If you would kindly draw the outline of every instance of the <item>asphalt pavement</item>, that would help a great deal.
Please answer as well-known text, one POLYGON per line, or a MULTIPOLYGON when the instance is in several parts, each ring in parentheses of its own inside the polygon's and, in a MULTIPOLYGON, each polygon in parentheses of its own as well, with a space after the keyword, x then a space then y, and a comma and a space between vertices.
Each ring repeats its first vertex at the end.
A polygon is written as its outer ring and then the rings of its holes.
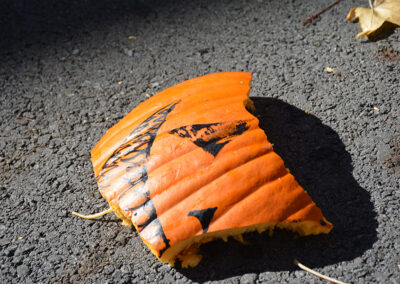
POLYGON ((400 283, 400 37, 400 28, 390 30, 384 36, 373 41, 354 39, 360 31, 359 25, 345 20, 348 11, 355 6, 368 6, 368 1, 344 0, 306 25, 299 23, 327 6, 329 1, 317 0, 175 1, 93 0, 83 1, 3 0, 0 4, 0 283, 183 283, 202 282, 225 283, 321 283, 320 279, 297 268, 293 263, 293 258, 323 274, 351 283, 400 283), (277 230, 274 235, 251 233, 244 236, 250 244, 245 246, 235 241, 216 241, 202 246, 203 261, 194 269, 172 268, 156 260, 132 228, 126 227, 112 213, 96 221, 81 220, 69 212, 95 213, 107 208, 107 202, 99 195, 90 160, 90 151, 107 130, 138 104, 165 88, 194 77, 221 71, 247 71, 253 73, 251 96, 255 103, 261 126, 288 167, 335 227, 330 234, 300 238, 289 232, 277 230))

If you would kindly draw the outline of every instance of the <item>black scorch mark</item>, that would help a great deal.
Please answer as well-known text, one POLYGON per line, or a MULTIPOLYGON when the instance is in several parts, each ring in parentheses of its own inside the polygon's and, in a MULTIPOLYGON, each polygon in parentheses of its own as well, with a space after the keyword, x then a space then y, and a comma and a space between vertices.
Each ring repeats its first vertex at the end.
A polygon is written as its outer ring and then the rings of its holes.
POLYGON ((196 145, 216 157, 223 147, 230 142, 233 137, 243 134, 249 127, 245 121, 237 121, 233 122, 225 122, 202 124, 197 124, 185 126, 175 129, 169 132, 182 138, 188 138, 196 145))
MULTIPOLYGON (((156 137, 158 131, 165 121, 168 115, 180 101, 168 105, 160 109, 154 113, 137 126, 124 140, 123 144, 116 150, 113 153, 103 166, 98 178, 98 183, 101 190, 109 187, 113 185, 108 182, 111 177, 119 172, 119 168, 123 167, 126 173, 122 178, 128 186, 117 198, 121 199, 128 193, 133 194, 132 199, 136 201, 139 205, 133 208, 120 208, 123 210, 132 214, 132 222, 134 222, 139 232, 144 228, 157 219, 156 209, 150 197, 150 192, 147 191, 144 186, 148 178, 147 167, 146 163, 150 155, 151 148, 156 137)), ((158 225, 157 227, 158 233, 165 244, 164 248, 160 255, 169 247, 169 241, 166 237, 161 224, 158 220, 158 225)))
POLYGON ((206 233, 208 231, 209 225, 213 217, 215 212, 217 209, 217 207, 212 207, 214 208, 210 208, 201 210, 194 210, 189 212, 188 215, 188 216, 192 216, 197 218, 200 222, 203 230, 203 233, 206 233))

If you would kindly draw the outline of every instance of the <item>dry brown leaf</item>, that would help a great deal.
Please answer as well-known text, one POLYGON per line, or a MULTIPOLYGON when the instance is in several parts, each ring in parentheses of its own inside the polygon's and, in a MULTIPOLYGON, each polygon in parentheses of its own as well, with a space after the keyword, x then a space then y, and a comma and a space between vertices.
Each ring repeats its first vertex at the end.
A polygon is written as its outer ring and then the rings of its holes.
POLYGON ((385 21, 389 22, 396 25, 400 25, 400 0, 375 0, 372 8, 358 7, 351 9, 347 16, 347 20, 359 19, 359 21, 362 32, 355 36, 357 39, 362 36, 367 36, 376 31, 382 26, 385 21))

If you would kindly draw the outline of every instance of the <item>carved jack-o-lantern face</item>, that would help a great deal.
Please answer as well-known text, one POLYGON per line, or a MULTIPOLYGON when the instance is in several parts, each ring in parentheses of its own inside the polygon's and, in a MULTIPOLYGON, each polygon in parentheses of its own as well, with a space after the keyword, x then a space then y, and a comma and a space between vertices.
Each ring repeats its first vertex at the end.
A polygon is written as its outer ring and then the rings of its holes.
POLYGON ((92 151, 92 160, 100 191, 120 218, 126 223, 132 223, 145 243, 159 259, 172 263, 178 257, 188 265, 196 265, 200 259, 193 252, 198 244, 219 237, 235 236, 247 231, 270 229, 277 226, 293 230, 303 235, 329 232, 332 226, 322 215, 321 211, 285 168, 282 160, 273 150, 265 134, 258 126, 258 119, 245 110, 245 106, 251 106, 248 96, 251 73, 229 72, 213 74, 189 80, 159 93, 137 107, 107 132, 92 151))

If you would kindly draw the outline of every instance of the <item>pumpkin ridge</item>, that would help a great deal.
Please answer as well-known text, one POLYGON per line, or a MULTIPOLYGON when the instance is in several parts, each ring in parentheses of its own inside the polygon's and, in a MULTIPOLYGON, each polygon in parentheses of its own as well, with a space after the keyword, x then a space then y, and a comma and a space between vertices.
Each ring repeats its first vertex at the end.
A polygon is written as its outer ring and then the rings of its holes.
MULTIPOLYGON (((189 117, 193 116, 193 112, 181 112, 178 114, 176 114, 176 116, 172 113, 168 118, 169 123, 173 123, 175 121, 174 120, 179 122, 180 121, 185 118, 185 116, 189 117)), ((252 115, 252 119, 246 119, 245 122, 249 122, 251 127, 249 128, 255 128, 255 130, 258 126, 258 119, 252 115)), ((211 123, 209 124, 218 123, 222 123, 229 122, 228 119, 227 119, 222 118, 217 120, 213 121, 199 123, 193 122, 195 123, 188 123, 188 125, 193 124, 204 124, 211 123)), ((239 106, 241 106, 244 104, 240 101, 239 101, 230 105, 230 106, 234 105, 238 106, 238 110, 234 110, 236 111, 230 113, 230 115, 240 114, 243 113, 243 109, 240 109, 239 106)), ((207 110, 212 110, 214 111, 220 109, 224 109, 228 106, 224 105, 218 105, 218 106, 214 108, 207 108, 207 110)), ((174 130, 175 129, 171 129, 167 130, 161 129, 161 130, 157 136, 157 139, 161 139, 159 137, 161 134, 162 136, 167 132, 174 130)))
MULTIPOLYGON (((213 222, 215 222, 222 217, 238 203, 241 202, 245 202, 245 199, 254 193, 265 185, 272 183, 278 180, 279 179, 284 177, 290 173, 287 172, 279 175, 270 180, 264 182, 260 184, 256 184, 246 190, 246 194, 241 196, 240 199, 238 199, 231 204, 228 205, 222 212, 217 214, 213 220, 213 222)), ((263 156, 268 154, 273 153, 272 149, 271 151, 261 155, 254 159, 239 166, 238 168, 247 164, 263 156)), ((199 230, 198 233, 202 231, 203 230, 199 230)), ((252 225, 256 225, 258 224, 254 224, 252 225)), ((233 169, 234 170, 237 168, 233 169)), ((230 172, 225 172, 228 173, 230 172)))
POLYGON ((109 158, 113 151, 107 149, 112 143, 113 138, 118 137, 118 133, 127 127, 137 126, 148 116, 159 109, 160 103, 166 105, 187 97, 199 90, 198 84, 200 83, 204 85, 218 87, 224 84, 233 85, 237 85, 238 81, 245 87, 250 91, 251 73, 245 72, 223 72, 223 78, 221 78, 221 73, 214 73, 195 78, 190 79, 172 86, 156 94, 147 100, 141 103, 126 115, 116 124, 106 131, 106 132, 91 151, 91 156, 96 178, 99 173, 98 166, 109 158), (141 119, 138 123, 137 117, 141 117, 141 119), (129 123, 131 121, 136 121, 133 124, 129 123))
MULTIPOLYGON (((182 111, 175 114, 173 111, 169 114, 168 113, 168 118, 169 122, 173 121, 174 119, 178 120, 182 120, 182 117, 186 115, 191 116, 192 112, 190 109, 196 107, 196 105, 185 109, 185 111, 182 111), (189 108, 190 111, 187 111, 189 108)), ((133 123, 128 124, 121 128, 121 132, 125 129, 131 129, 135 124, 137 127, 144 122, 151 116, 158 112, 158 111, 154 112, 150 112, 150 116, 145 116, 149 114, 147 113, 142 117, 145 120, 138 119, 133 123), (137 124, 136 125, 137 121, 142 121, 137 124)), ((128 141, 123 141, 118 144, 113 144, 114 151, 109 154, 105 161, 107 162, 114 153, 118 149, 128 141)), ((242 95, 235 95, 237 96, 227 98, 227 102, 232 101, 231 105, 238 104, 238 105, 244 103, 236 99, 242 97, 242 95)), ((158 130, 157 134, 157 140, 162 139, 170 131, 166 130, 162 130, 162 125, 159 132, 158 130)), ((226 108, 226 104, 219 103, 221 104, 215 105, 211 108, 207 108, 207 110, 213 110, 226 108)), ((254 116, 253 119, 247 121, 257 120, 257 124, 253 123, 251 124, 251 128, 257 129, 258 125, 258 121, 254 116)), ((130 141, 134 139, 141 134, 139 133, 129 138, 130 141)), ((116 131, 114 135, 110 135, 110 140, 115 136, 120 135, 116 131)), ((241 112, 244 110, 240 109, 236 112, 241 112)), ((175 104, 179 104, 179 100, 175 103, 175 104)), ((224 101, 222 98, 218 101, 224 101)), ((102 174, 100 170, 99 175, 102 174)))
MULTIPOLYGON (((172 187, 175 186, 184 180, 194 176, 194 175, 199 174, 195 172, 189 175, 185 176, 173 183, 165 187, 164 186, 162 191, 157 191, 155 194, 154 191, 150 192, 152 199, 161 194, 162 194, 172 187)), ((239 153, 245 150, 242 149, 257 145, 263 146, 266 142, 261 142, 255 144, 245 145, 239 148, 231 150, 235 152, 239 153)), ((258 155, 251 158, 254 159, 272 151, 272 146, 259 151, 258 155)), ((260 131, 259 127, 258 128, 250 129, 243 133, 241 137, 244 135, 251 136, 254 136, 253 131, 260 131)), ((182 159, 186 155, 194 151, 198 151, 202 152, 203 150, 200 148, 195 148, 180 156, 176 159, 182 159)), ((214 163, 219 160, 215 158, 214 161, 207 166, 200 170, 208 169, 214 163)), ((122 191, 119 194, 115 196, 113 200, 121 200, 120 198, 122 191)), ((160 170, 158 166, 157 168, 152 170, 147 173, 150 175, 155 171, 160 170)), ((221 173, 221 175, 216 176, 210 181, 218 179, 225 173, 221 173)), ((205 186, 209 183, 203 185, 196 190, 191 193, 192 194, 198 190, 203 186, 205 186)), ((120 172, 120 176, 124 174, 123 168, 120 172)), ((125 187, 123 190, 125 193, 126 187, 125 183, 121 186, 125 187)), ((246 161, 244 163, 238 164, 236 167, 243 165, 246 161)), ((223 163, 223 161, 219 161, 218 163, 223 163)), ((236 168, 230 168, 230 171, 236 168)), ((156 215, 160 216, 158 211, 156 215)), ((251 137, 247 138, 251 141, 251 137)), ((182 202, 183 199, 177 202, 182 202)), ((171 160, 167 164, 168 164, 173 160, 171 160)), ((251 162, 251 160, 246 160, 251 162)), ((162 164, 163 167, 165 164, 162 164)), ((265 136, 264 132, 263 133, 265 136)))
MULTIPOLYGON (((170 207, 166 210, 162 212, 157 212, 157 216, 160 218, 163 215, 172 210, 181 203, 183 202, 192 195, 194 194, 203 188, 209 185, 225 175, 229 174, 232 170, 235 170, 246 164, 263 156, 269 154, 273 152, 272 147, 267 149, 265 150, 267 151, 259 153, 253 157, 252 156, 249 160, 242 163, 233 168, 230 169, 226 171, 214 178, 210 181, 194 190, 195 191, 190 192, 190 194, 184 198, 178 201, 172 206, 170 207)), ((161 192, 164 193, 165 191, 161 192)), ((154 196, 151 197, 154 198, 154 196)), ((170 188, 169 186, 168 189, 170 188)))
POLYGON ((309 197, 310 198, 305 199, 301 199, 301 195, 305 193, 299 191, 297 196, 299 201, 300 200, 303 200, 304 205, 303 203, 300 207, 296 207, 295 211, 294 208, 292 211, 294 212, 285 212, 288 213, 284 216, 282 221, 279 222, 290 222, 290 218, 308 207, 315 205, 315 204, 312 200, 307 193, 307 197, 309 197))
POLYGON ((282 222, 291 222, 289 221, 288 221, 291 217, 297 214, 303 210, 304 210, 309 207, 313 205, 312 199, 311 202, 306 203, 300 208, 296 210, 298 211, 293 212, 289 215, 286 216, 282 222))
MULTIPOLYGON (((191 114, 193 113, 192 109, 195 108, 199 108, 199 106, 198 105, 195 105, 191 106, 185 107, 185 110, 177 113, 176 114, 173 110, 168 116, 168 120, 170 121, 174 119, 174 117, 178 116, 180 121, 184 115, 185 113, 191 114)), ((121 130, 126 129, 130 129, 139 121, 138 125, 139 125, 143 122, 150 116, 154 114, 155 113, 151 111, 147 112, 139 118, 134 120, 132 123, 128 124, 122 128, 121 129, 121 130)), ((240 94, 241 95, 237 95, 226 98, 225 97, 214 99, 213 99, 212 103, 219 101, 233 101, 232 105, 233 104, 236 104, 239 97, 240 98, 244 96, 240 94)), ((226 107, 226 104, 224 104, 220 103, 215 109, 219 107, 226 107)), ((159 132, 159 134, 157 134, 157 140, 159 135, 163 134, 164 130, 163 132, 159 132)), ((206 108, 209 110, 215 108, 206 108)), ((117 131, 114 135, 118 135, 117 131)), ((130 138, 133 139, 134 137, 130 138)))
MULTIPOLYGON (((161 168, 166 166, 170 163, 194 151, 200 150, 204 151, 204 150, 198 147, 191 149, 186 152, 185 152, 178 156, 174 157, 174 159, 172 159, 166 162, 156 166, 155 168, 151 168, 148 172, 149 176, 152 172, 159 170, 161 168)), ((167 136, 168 138, 169 132, 167 131, 162 131, 157 137, 158 141, 156 142, 159 142, 159 139, 165 139, 167 136), (161 138, 158 137, 161 136, 161 138)), ((247 134, 250 132, 260 130, 257 128, 249 128, 246 132, 242 134, 242 136, 247 134)), ((250 146, 250 145, 243 146, 243 147, 226 152, 226 153, 244 148, 250 146)), ((175 181, 177 182, 181 181, 179 180, 175 181)), ((256 144, 251 144, 254 145, 258 145, 256 144)), ((260 144, 262 143, 257 143, 260 144)))
MULTIPOLYGON (((181 178, 177 180, 174 180, 174 182, 164 187, 162 191, 157 191, 156 193, 152 192, 151 194, 151 198, 154 198, 161 194, 166 194, 166 190, 167 192, 171 187, 176 186, 180 183, 187 179, 192 177, 199 174, 197 173, 199 172, 194 172, 181 178)), ((228 153, 233 152, 232 154, 237 153, 244 151, 243 149, 247 148, 250 146, 248 145, 243 145, 242 147, 230 150, 224 153, 228 153)), ((182 159, 187 155, 193 152, 194 151, 204 151, 200 148, 196 148, 192 150, 187 152, 183 155, 180 156, 173 160, 182 159)), ((206 166, 201 169, 207 171, 212 165, 212 164, 216 162, 221 163, 224 161, 219 161, 220 160, 216 157, 212 163, 206 166)), ((161 167, 167 167, 171 162, 170 160, 168 163, 164 164, 160 167, 158 167, 150 172, 150 174, 160 170, 163 168, 161 167)), ((262 155, 270 152, 273 151, 272 147, 267 147, 264 152, 263 152, 258 155, 262 155)), ((264 145, 264 141, 263 143, 257 143, 250 145, 253 146, 260 145, 264 145)), ((221 175, 216 176, 213 180, 221 176, 222 176, 222 172, 221 175)), ((254 159, 258 157, 259 156, 253 156, 254 159)), ((242 165, 243 165, 243 163, 239 165, 236 166, 238 167, 242 165)), ((252 131, 253 130, 249 130, 245 133, 252 131)), ((233 167, 229 170, 234 169, 233 167)), ((183 199, 179 201, 180 203, 183 199)), ((253 129, 256 130, 260 130, 258 129, 253 129)), ((204 186, 207 185, 206 183, 204 186)))
MULTIPOLYGON (((277 177, 271 180, 269 180, 259 185, 255 185, 256 189, 253 190, 240 199, 235 202, 231 205, 220 215, 213 220, 216 221, 222 217, 226 214, 232 209, 234 209, 234 206, 241 202, 245 203, 247 198, 249 198, 252 194, 256 194, 257 191, 261 189, 265 186, 269 184, 275 183, 280 179, 284 178, 286 176, 291 175, 291 174, 287 172, 287 173, 280 175, 277 177)), ((276 221, 273 223, 278 223, 283 222, 299 211, 310 205, 312 202, 311 203, 307 203, 307 204, 288 216, 280 218, 283 220, 276 221)), ((254 225, 250 225, 250 226, 259 225, 257 224, 252 224, 254 225)))
MULTIPOLYGON (((102 174, 103 170, 109 166, 108 164, 111 159, 122 151, 121 147, 127 144, 129 148, 130 147, 129 143, 131 143, 140 136, 144 137, 147 135, 155 135, 146 142, 143 143, 147 144, 150 143, 149 150, 154 141, 161 126, 165 123, 166 119, 170 113, 181 101, 179 99, 170 103, 163 107, 150 111, 146 112, 146 116, 144 116, 144 120, 140 120, 136 119, 134 123, 125 123, 126 125, 120 127, 120 130, 112 132, 111 129, 107 130, 105 135, 108 139, 102 143, 106 143, 110 141, 114 138, 119 136, 121 131, 129 130, 126 137, 118 143, 115 142, 110 145, 106 152, 106 153, 100 154, 101 158, 100 159, 104 162, 100 168, 96 177, 97 178, 102 174), (158 120, 162 119, 162 121, 158 120)), ((94 155, 92 152, 92 160, 94 155)), ((139 148, 139 145, 135 146, 139 148)))
MULTIPOLYGON (((243 135, 248 132, 255 130, 259 130, 258 124, 258 120, 254 118, 255 119, 249 119, 241 122, 252 122, 247 130, 240 135, 243 135)), ((158 142, 162 139, 166 139, 164 138, 169 136, 167 135, 174 135, 169 132, 176 130, 176 129, 167 130, 167 129, 159 132, 157 136, 157 142, 158 142)), ((206 124, 219 124, 224 123, 226 122, 222 120, 220 121, 205 123, 206 124)))
MULTIPOLYGON (((242 94, 238 95, 237 95, 231 96, 227 98, 223 98, 213 99, 211 103, 212 103, 217 106, 215 107, 204 106, 205 111, 206 110, 211 110, 226 107, 227 104, 221 102, 233 102, 228 105, 233 104, 237 104, 241 103, 241 100, 238 100, 244 96, 242 94), (218 104, 214 102, 219 102, 218 104)), ((194 104, 189 106, 185 107, 185 109, 180 111, 176 113, 172 112, 168 117, 169 121, 174 119, 181 120, 184 115, 189 114, 187 115, 193 114, 193 109, 198 109, 197 112, 199 109, 199 105, 194 104), (177 118, 174 117, 179 117, 177 118)))
MULTIPOLYGON (((297 182, 291 173, 287 173, 279 178, 275 179, 263 184, 256 190, 249 194, 243 199, 236 203, 236 205, 241 203, 252 202, 244 199, 248 199, 259 193, 260 190, 275 190, 267 187, 271 187, 281 179, 292 179, 292 186, 296 186, 297 190, 296 196, 292 196, 292 201, 296 200, 296 202, 289 212, 283 211, 283 213, 287 213, 286 215, 278 216, 280 217, 276 220, 269 221, 273 223, 277 226, 282 228, 287 229, 294 223, 303 222, 307 223, 312 224, 314 228, 308 231, 303 229, 299 227, 294 230, 289 229, 298 233, 302 236, 312 234, 317 234, 323 232, 328 233, 332 227, 332 226, 322 215, 321 211, 312 200, 311 198, 297 182), (310 216, 305 217, 297 218, 290 220, 292 216, 294 216, 297 214, 302 215, 303 211, 307 209, 307 208, 312 210, 319 215, 321 215, 321 220, 313 218, 310 216), (322 219, 325 223, 325 227, 316 229, 315 226, 319 227, 322 219)), ((224 214, 228 214, 231 209, 233 210, 236 208, 232 205, 224 214)), ((255 226, 263 224, 263 222, 259 223, 256 223, 250 226, 255 226)), ((215 223, 223 216, 220 216, 214 220, 215 223)), ((239 228, 243 226, 242 224, 238 224, 239 228)), ((281 189, 284 190, 284 187, 281 189)))
MULTIPOLYGON (((128 128, 132 128, 136 124, 138 125, 145 120, 147 117, 152 115, 152 113, 156 112, 159 108, 154 108, 147 111, 142 111, 139 117, 136 116, 134 120, 133 119, 131 123, 127 123, 121 130, 128 128)), ((146 101, 140 104, 141 105, 144 103, 149 104, 151 100, 154 100, 166 93, 168 93, 169 89, 177 87, 179 88, 184 87, 191 84, 196 85, 197 83, 197 78, 192 78, 194 79, 187 80, 192 82, 183 82, 174 86, 172 86, 161 92, 153 96, 146 101)), ((105 139, 103 139, 96 145, 97 149, 106 144, 116 135, 118 135, 118 131, 113 135, 105 135, 112 131, 111 127, 104 135, 105 139)), ((216 88, 217 87, 222 88, 225 86, 231 86, 233 82, 235 82, 234 78, 231 78, 224 80, 222 85, 221 82, 214 84, 216 88)), ((240 94, 227 98, 223 97, 216 100, 214 98, 213 101, 226 100, 232 100, 232 98, 241 97, 244 95, 240 94)), ((178 91, 179 95, 178 100, 186 97, 192 95, 186 92, 178 91)), ((210 83, 207 84, 207 90, 210 86, 210 83)), ((194 105, 193 107, 198 107, 198 105, 194 105)), ((173 103, 172 100, 168 103, 173 103)), ((212 73, 208 75, 213 75, 212 73)), ((173 114, 170 115, 173 116, 173 114)))

